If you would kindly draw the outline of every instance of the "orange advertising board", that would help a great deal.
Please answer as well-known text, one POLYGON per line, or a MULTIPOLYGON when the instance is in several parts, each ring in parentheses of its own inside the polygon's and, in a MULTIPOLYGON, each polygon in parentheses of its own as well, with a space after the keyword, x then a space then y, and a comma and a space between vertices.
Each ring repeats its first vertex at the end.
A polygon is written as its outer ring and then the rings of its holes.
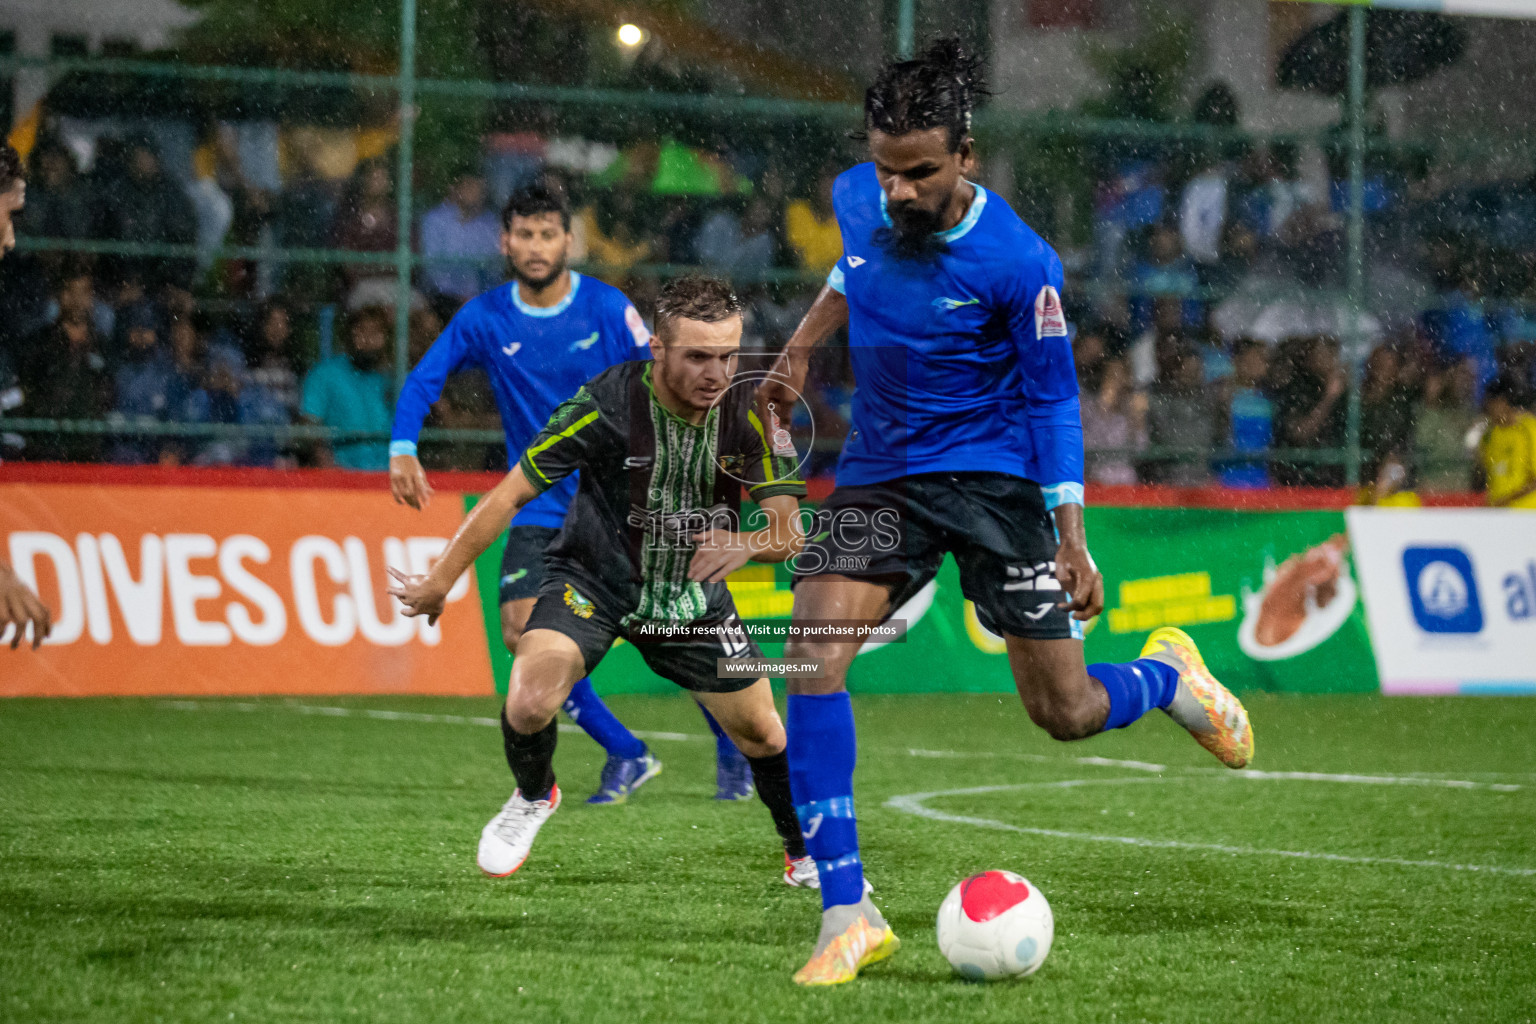
POLYGON ((211 695, 390 693, 480 695, 494 692, 485 629, 471 573, 465 575, 448 600, 463 603, 433 625, 399 614, 399 603, 385 594, 388 566, 421 573, 443 549, 462 518, 462 501, 443 493, 422 513, 394 504, 378 490, 134 485, 0 482, 0 552, 54 611, 54 633, 36 653, 0 651, 0 696, 211 695))

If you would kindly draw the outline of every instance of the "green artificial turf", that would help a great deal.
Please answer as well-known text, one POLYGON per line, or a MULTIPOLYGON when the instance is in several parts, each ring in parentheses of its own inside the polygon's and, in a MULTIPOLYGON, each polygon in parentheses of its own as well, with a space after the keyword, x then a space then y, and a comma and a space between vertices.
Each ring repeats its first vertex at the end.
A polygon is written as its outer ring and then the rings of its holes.
POLYGON ((761 805, 713 803, 713 746, 685 697, 628 697, 612 703, 633 728, 694 734, 652 741, 667 770, 625 807, 585 807, 601 758, 586 737, 563 733, 556 763, 568 798, 514 879, 487 881, 473 864, 478 831, 511 791, 498 731, 479 723, 362 717, 363 708, 463 716, 494 715, 493 701, 386 698, 282 702, 12 701, 0 704, 0 1021, 736 1022, 741 1021, 1518 1021, 1536 1016, 1536 700, 1254 696, 1247 698, 1256 728, 1258 770, 1462 780, 1476 787, 1232 776, 1161 716, 1088 743, 1058 745, 1030 726, 1015 699, 972 695, 855 698, 861 742, 857 788, 866 868, 904 947, 894 959, 837 990, 800 991, 789 982, 817 931, 817 896, 781 885, 776 841, 761 805), (1025 873, 1051 900, 1058 924, 1054 951, 1034 979, 986 986, 957 981, 936 950, 932 916, 950 885, 988 867, 1025 873), (924 819, 885 802, 917 792, 1085 780, 1081 783, 934 797, 918 806, 969 822, 924 819), (1164 766, 1163 772, 1078 758, 1128 759, 1164 766), (1162 847, 1091 840, 1091 836, 1163 841, 1162 847))

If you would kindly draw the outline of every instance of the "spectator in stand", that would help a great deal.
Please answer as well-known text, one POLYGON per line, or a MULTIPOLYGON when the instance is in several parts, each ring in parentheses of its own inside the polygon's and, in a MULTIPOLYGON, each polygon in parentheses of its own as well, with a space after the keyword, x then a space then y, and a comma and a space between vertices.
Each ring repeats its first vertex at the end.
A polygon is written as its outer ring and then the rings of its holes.
MULTIPOLYGON (((147 136, 128 139, 125 147, 126 162, 121 174, 108 177, 97 191, 99 232, 103 238, 132 243, 190 245, 196 240, 197 222, 192 204, 185 192, 163 169, 157 147, 147 136)), ((189 287, 195 268, 195 260, 128 257, 125 262, 136 266, 146 287, 153 291, 166 284, 189 287)))
POLYGON ((1470 363, 1460 362, 1430 373, 1425 381, 1423 401, 1414 418, 1414 450, 1421 488, 1428 492, 1464 492, 1472 489, 1473 460, 1467 438, 1480 418, 1475 401, 1476 379, 1470 363))
POLYGON ((1132 276, 1133 294, 1131 300, 1132 334, 1138 334, 1154 323, 1154 305, 1159 301, 1180 302, 1181 325, 1188 328, 1201 326, 1204 316, 1203 304, 1196 296, 1201 284, 1195 266, 1183 252, 1178 229, 1173 224, 1163 223, 1153 227, 1147 236, 1145 257, 1137 263, 1132 276))
POLYGON ((695 239, 693 248, 698 261, 714 272, 733 278, 752 278, 760 276, 774 265, 777 245, 772 229, 772 211, 767 201, 759 196, 747 201, 739 216, 733 200, 725 200, 706 218, 695 239))
MULTIPOLYGON (((168 397, 165 419, 169 422, 192 424, 239 424, 240 363, 228 353, 213 354, 207 338, 206 327, 196 315, 180 315, 171 321, 167 330, 170 365, 168 397)), ((238 461, 244 442, 229 436, 188 437, 169 440, 161 449, 161 464, 229 465, 238 461)))
POLYGON ((1442 358, 1449 360, 1466 360, 1472 362, 1479 391, 1493 378, 1497 371, 1496 347, 1497 339, 1491 327, 1483 299, 1483 277, 1480 266, 1482 260, 1475 254, 1462 253, 1452 269, 1456 286, 1440 294, 1438 307, 1426 311, 1422 318, 1423 327, 1442 358))
MULTIPOLYGON (((281 246, 292 248, 326 248, 333 242, 332 228, 336 219, 337 198, 332 185, 316 172, 313 161, 306 151, 299 149, 290 154, 296 169, 276 198, 274 222, 275 240, 281 246)), ((282 271, 283 288, 290 294, 317 297, 333 288, 332 269, 323 265, 291 262, 282 271)))
POLYGON ((1215 404, 1212 393, 1205 385, 1203 361, 1198 349, 1183 342, 1165 354, 1156 387, 1148 398, 1147 422, 1151 446, 1184 449, 1178 453, 1158 457, 1143 464, 1144 476, 1147 482, 1186 487, 1201 486, 1210 482, 1209 455, 1215 436, 1215 404))
POLYGON ((1397 350, 1383 344, 1372 351, 1365 364, 1361 392, 1361 502, 1368 504, 1417 504, 1413 435, 1415 388, 1410 368, 1397 350))
POLYGON ((1240 338, 1233 345, 1232 374, 1221 382, 1218 392, 1221 413, 1217 436, 1221 445, 1243 453, 1254 453, 1255 458, 1232 458, 1224 461, 1217 466, 1217 479, 1223 486, 1248 489, 1268 488, 1271 482, 1266 456, 1273 439, 1273 405, 1266 391, 1269 363, 1269 349, 1263 341, 1252 338, 1240 338))
MULTIPOLYGON (((90 274, 79 264, 73 264, 60 279, 54 292, 60 313, 55 321, 27 340, 18 353, 16 371, 20 387, 20 404, 9 401, 9 412, 17 416, 85 420, 101 420, 112 407, 113 384, 103 341, 92 316, 93 297, 90 274)), ((64 433, 30 434, 23 455, 31 461, 97 462, 102 458, 103 446, 101 435, 64 433)))
MULTIPOLYGON (((1294 365, 1275 394, 1275 419, 1281 446, 1308 449, 1339 449, 1345 444, 1348 382, 1339 358, 1337 341, 1329 337, 1317 336, 1299 340, 1293 348, 1294 365)), ((1285 486, 1343 487, 1345 476, 1343 465, 1301 461, 1277 460, 1274 465, 1275 481, 1285 486)))
MULTIPOLYGON (((1183 251, 1202 267, 1215 266, 1221 259, 1221 244, 1232 203, 1232 161, 1241 154, 1233 143, 1219 140, 1206 143, 1207 154, 1203 169, 1186 183, 1180 199, 1178 225, 1183 251)), ((1240 119, 1238 102, 1230 87, 1218 80, 1207 87, 1195 101, 1192 116, 1195 123, 1218 129, 1236 129, 1240 119)))
POLYGON ((1511 376, 1500 376, 1490 383, 1485 393, 1484 406, 1490 423, 1479 448, 1486 481, 1488 504, 1492 506, 1536 510, 1536 417, 1528 410, 1529 398, 1522 382, 1511 376))
POLYGON ((1182 340, 1183 324, 1182 303, 1176 298, 1161 295, 1152 302, 1152 322, 1134 338, 1127 348, 1126 356, 1134 387, 1143 390, 1149 388, 1157 378, 1160 366, 1171 346, 1175 346, 1182 340))
MULTIPOLYGON (((120 310, 118 317, 117 363, 114 374, 113 419, 133 425, 153 426, 164 421, 173 398, 173 372, 170 360, 162 345, 164 318, 162 309, 147 300, 141 300, 120 310)), ((122 464, 156 464, 167 447, 159 434, 131 435, 117 435, 111 445, 111 461, 122 464)))
POLYGON ((426 260, 425 283, 431 293, 451 299, 458 306, 500 282, 500 225, 497 216, 487 206, 487 184, 479 173, 467 172, 456 177, 445 201, 423 215, 420 228, 421 251, 426 260), (441 262, 432 262, 437 257, 449 257, 441 262))
POLYGON ((1133 233, 1158 221, 1164 214, 1166 194, 1161 171, 1152 160, 1129 159, 1121 162, 1109 179, 1101 182, 1095 194, 1094 258, 1098 274, 1105 277, 1118 277, 1124 270, 1126 241, 1133 233))
POLYGON ((36 237, 61 238, 88 238, 93 227, 90 191, 80 177, 74 157, 68 148, 56 138, 49 137, 41 140, 31 154, 27 206, 23 223, 28 234, 36 237))
POLYGON ((344 431, 377 431, 383 436, 380 440, 321 442, 316 445, 317 463, 356 470, 388 470, 388 433, 393 423, 387 349, 393 326, 393 318, 385 309, 375 306, 357 310, 348 317, 344 354, 334 355, 311 370, 304 380, 301 411, 305 421, 344 431))
MULTIPOLYGON (((399 236, 399 227, 393 181, 387 164, 381 159, 370 159, 360 163, 338 207, 332 233, 332 243, 336 248, 365 253, 395 253, 399 236)), ((349 263, 342 266, 342 278, 346 293, 346 306, 350 311, 370 306, 393 306, 396 285, 396 269, 391 263, 349 263)))
POLYGON ((1133 460, 1146 445, 1148 404, 1146 396, 1133 388, 1125 360, 1118 358, 1105 358, 1088 371, 1081 413, 1086 463, 1086 480, 1091 483, 1117 485, 1135 484, 1138 479, 1133 460))
POLYGON ((589 261, 618 277, 635 265, 655 259, 655 247, 651 240, 638 232, 640 199, 633 185, 627 182, 621 182, 598 194, 595 201, 581 209, 574 219, 586 241, 589 261))
POLYGON ((785 206, 784 229, 787 242, 801 269, 818 274, 827 273, 842 255, 841 234, 833 212, 831 195, 837 172, 835 168, 827 167, 819 174, 810 199, 793 199, 785 206))
MULTIPOLYGON (((260 426, 286 426, 297 420, 299 405, 299 381, 293 349, 294 335, 292 311, 281 299, 270 300, 259 312, 246 347, 247 365, 240 393, 240 422, 260 426)), ((269 437, 253 437, 246 450, 245 461, 250 465, 269 466, 282 464, 289 468, 294 461, 286 453, 286 447, 269 437)))

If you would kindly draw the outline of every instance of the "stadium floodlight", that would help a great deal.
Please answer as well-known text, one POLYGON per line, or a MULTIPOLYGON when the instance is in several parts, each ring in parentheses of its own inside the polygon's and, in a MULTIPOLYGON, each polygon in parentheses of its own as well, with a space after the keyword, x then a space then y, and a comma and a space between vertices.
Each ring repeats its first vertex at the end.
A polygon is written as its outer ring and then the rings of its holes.
POLYGON ((637 47, 645 40, 646 34, 642 28, 632 23, 626 23, 617 28, 616 37, 620 45, 629 48, 637 47))

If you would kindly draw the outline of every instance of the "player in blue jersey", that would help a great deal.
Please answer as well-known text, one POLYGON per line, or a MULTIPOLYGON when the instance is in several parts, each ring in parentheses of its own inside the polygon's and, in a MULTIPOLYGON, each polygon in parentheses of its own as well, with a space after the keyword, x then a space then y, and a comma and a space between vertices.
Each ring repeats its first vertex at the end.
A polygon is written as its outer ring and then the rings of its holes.
MULTIPOLYGON (((1102 579, 1088 551, 1083 527, 1083 449, 1077 387, 1061 299, 1062 266, 1054 251, 997 196, 964 179, 961 169, 971 160, 970 113, 980 86, 978 63, 952 39, 938 41, 919 59, 888 64, 865 96, 865 125, 872 161, 843 173, 832 193, 845 251, 758 397, 766 405, 787 409, 800 394, 810 348, 846 323, 855 383, 850 432, 838 465, 836 488, 822 506, 796 568, 794 621, 851 620, 872 628, 932 578, 946 552, 957 558, 962 589, 985 626, 1004 637, 1017 690, 1031 719, 1056 739, 1071 740, 1125 725, 1160 707, 1231 768, 1243 767, 1253 752, 1246 710, 1208 671, 1188 636, 1166 627, 1153 633, 1136 662, 1084 666, 1082 624, 1103 609, 1102 579)), ((840 984, 895 951, 898 940, 865 892, 852 799, 856 733, 845 680, 862 637, 849 642, 790 641, 785 657, 823 659, 823 677, 789 680, 788 743, 792 790, 809 851, 818 864, 825 913, 814 953, 794 979, 804 985, 840 984)))
MULTIPOLYGON (((390 482, 395 500, 421 509, 432 493, 417 455, 417 439, 431 405, 439 399, 448 374, 478 366, 489 378, 506 435, 509 464, 514 464, 557 407, 603 369, 633 359, 648 359, 650 335, 636 309, 618 289, 568 269, 571 213, 564 194, 537 183, 514 192, 503 211, 501 245, 513 280, 466 303, 409 375, 398 399, 390 448, 390 482)), ((499 584, 502 636, 514 654, 544 578, 544 551, 560 529, 577 486, 574 475, 536 498, 518 515, 508 531, 499 584)), ((660 760, 606 708, 587 678, 580 679, 563 705, 568 715, 607 751, 607 758, 592 804, 618 804, 661 770, 660 760)), ((707 710, 704 715, 717 740, 717 799, 740 800, 752 797, 750 766, 707 710)))

